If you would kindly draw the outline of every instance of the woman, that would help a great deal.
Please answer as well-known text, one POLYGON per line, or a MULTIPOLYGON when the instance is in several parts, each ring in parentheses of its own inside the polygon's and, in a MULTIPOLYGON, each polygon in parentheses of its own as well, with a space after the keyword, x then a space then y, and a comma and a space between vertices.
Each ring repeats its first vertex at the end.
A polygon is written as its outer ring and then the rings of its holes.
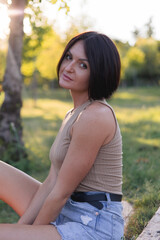
POLYGON ((120 60, 118 52, 114 44, 107 36, 94 32, 87 32, 74 37, 67 45, 58 64, 57 70, 59 81, 59 85, 65 89, 69 89, 74 103, 74 108, 68 112, 64 120, 50 151, 51 166, 49 174, 47 178, 42 184, 24 173, 2 162, 0 164, 0 198, 9 204, 20 216, 20 218, 17 224, 0 224, 0 240, 32 240, 39 239, 48 240, 52 239, 57 240, 92 240, 113 239, 120 240, 123 236, 123 220, 121 215, 122 207, 121 203, 122 195, 122 146, 120 130, 113 110, 106 101, 118 87, 120 76, 120 60))

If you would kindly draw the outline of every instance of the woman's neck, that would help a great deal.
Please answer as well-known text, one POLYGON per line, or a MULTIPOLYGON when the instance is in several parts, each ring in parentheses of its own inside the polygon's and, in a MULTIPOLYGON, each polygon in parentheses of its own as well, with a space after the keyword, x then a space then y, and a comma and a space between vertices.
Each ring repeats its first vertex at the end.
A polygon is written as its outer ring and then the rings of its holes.
POLYGON ((88 99, 89 101, 89 97, 88 94, 84 93, 86 94, 78 94, 71 92, 70 91, 71 95, 72 99, 73 99, 74 109, 80 106, 86 102, 88 99))

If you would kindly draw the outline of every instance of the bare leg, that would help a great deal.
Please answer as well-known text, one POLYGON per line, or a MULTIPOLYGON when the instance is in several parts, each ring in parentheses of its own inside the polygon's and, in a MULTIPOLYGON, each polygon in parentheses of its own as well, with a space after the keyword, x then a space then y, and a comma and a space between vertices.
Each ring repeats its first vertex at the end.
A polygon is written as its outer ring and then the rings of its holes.
POLYGON ((41 240, 61 240, 61 238, 55 227, 50 225, 27 225, 9 224, 0 224, 0 240, 41 240))
POLYGON ((1 161, 0 162, 0 199, 7 203, 9 205, 16 211, 19 216, 22 216, 25 211, 29 205, 33 197, 37 191, 41 183, 36 180, 23 172, 1 161))
MULTIPOLYGON (((0 162, 0 199, 4 201, 9 205, 21 216, 25 211, 29 205, 34 196, 38 189, 41 183, 36 180, 23 172, 1 161, 0 162)), ((44 226, 36 225, 30 225, 8 224, 0 224, 0 240, 45 240, 60 240, 61 238, 55 227, 52 225, 42 225, 44 226)))

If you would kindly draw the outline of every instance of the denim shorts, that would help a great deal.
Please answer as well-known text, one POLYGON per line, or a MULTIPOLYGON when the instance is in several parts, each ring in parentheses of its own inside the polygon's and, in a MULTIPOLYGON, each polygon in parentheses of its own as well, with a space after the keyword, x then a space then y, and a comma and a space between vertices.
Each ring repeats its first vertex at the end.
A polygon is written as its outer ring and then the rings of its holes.
MULTIPOLYGON (((123 239, 124 221, 122 215, 122 202, 116 202, 110 201, 110 197, 109 193, 106 193, 108 201, 101 201, 103 204, 103 208, 100 210, 86 202, 79 202, 73 201, 70 197, 68 200, 55 221, 50 223, 55 226, 60 235, 62 240, 119 240, 123 239)), ((92 194, 94 192, 88 192, 88 194, 92 194)))

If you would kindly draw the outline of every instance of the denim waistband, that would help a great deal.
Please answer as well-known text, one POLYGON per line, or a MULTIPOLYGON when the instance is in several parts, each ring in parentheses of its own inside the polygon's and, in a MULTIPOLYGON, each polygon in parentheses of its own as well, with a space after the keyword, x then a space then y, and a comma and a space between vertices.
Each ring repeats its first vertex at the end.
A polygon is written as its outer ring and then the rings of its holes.
POLYGON ((87 202, 92 205, 99 209, 99 210, 103 208, 103 203, 102 205, 101 201, 105 201, 110 202, 110 201, 121 202, 122 198, 122 195, 115 194, 111 193, 99 192, 75 192, 71 195, 71 199, 74 201, 81 202, 87 202))

